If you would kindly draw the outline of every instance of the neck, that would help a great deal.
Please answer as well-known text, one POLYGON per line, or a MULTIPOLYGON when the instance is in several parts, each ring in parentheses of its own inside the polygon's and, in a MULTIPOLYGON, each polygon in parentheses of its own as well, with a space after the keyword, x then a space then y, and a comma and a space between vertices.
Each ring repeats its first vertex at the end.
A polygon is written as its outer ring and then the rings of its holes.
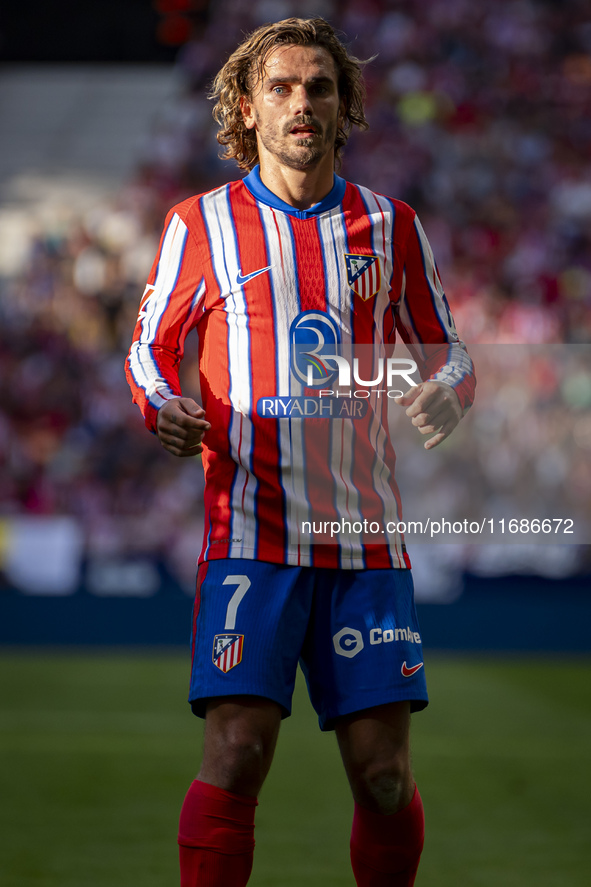
POLYGON ((282 200, 297 209, 304 210, 319 202, 332 190, 334 182, 334 155, 328 155, 312 168, 303 170, 294 169, 275 162, 270 162, 264 155, 260 155, 260 174, 261 180, 265 186, 282 200))

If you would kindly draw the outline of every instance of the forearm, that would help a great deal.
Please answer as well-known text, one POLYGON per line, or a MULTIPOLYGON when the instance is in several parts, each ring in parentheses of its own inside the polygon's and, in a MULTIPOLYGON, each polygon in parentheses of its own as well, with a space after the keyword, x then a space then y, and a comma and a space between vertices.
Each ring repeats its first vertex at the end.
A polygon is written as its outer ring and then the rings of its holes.
POLYGON ((463 414, 469 409, 474 399, 476 382, 473 363, 463 343, 458 341, 438 346, 425 346, 425 357, 421 374, 423 379, 446 383, 456 392, 463 414))
POLYGON ((148 429, 155 433, 158 412, 160 408, 170 400, 181 395, 181 390, 178 373, 178 360, 174 354, 161 347, 135 340, 132 345, 126 363, 126 374, 132 393, 134 402, 138 404, 148 429))

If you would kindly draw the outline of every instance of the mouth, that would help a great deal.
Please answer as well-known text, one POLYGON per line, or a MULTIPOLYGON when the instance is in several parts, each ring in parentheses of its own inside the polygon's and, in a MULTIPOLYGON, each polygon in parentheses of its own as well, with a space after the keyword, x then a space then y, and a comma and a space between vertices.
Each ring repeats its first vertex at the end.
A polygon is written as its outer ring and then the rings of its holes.
POLYGON ((301 137, 310 138, 318 134, 318 130, 314 125, 310 124, 298 124, 289 130, 290 134, 301 137))

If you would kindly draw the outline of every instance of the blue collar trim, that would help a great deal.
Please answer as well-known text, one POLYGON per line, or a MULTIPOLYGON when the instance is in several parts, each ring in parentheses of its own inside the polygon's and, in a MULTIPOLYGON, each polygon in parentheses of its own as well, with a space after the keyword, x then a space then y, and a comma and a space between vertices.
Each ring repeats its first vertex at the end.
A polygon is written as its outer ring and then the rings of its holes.
POLYGON ((255 199, 275 209, 300 219, 306 219, 314 217, 334 208, 341 204, 346 190, 346 181, 335 174, 333 188, 320 202, 305 210, 299 210, 282 200, 263 184, 260 175, 260 168, 258 164, 243 180, 244 184, 255 199))

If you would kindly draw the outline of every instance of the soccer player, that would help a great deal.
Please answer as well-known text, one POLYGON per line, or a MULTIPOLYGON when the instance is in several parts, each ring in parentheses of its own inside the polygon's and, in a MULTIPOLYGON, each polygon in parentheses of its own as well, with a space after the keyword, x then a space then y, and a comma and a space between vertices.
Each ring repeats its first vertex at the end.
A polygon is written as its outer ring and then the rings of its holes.
POLYGON ((364 535, 338 535, 331 544, 315 544, 300 520, 331 512, 352 517, 400 515, 400 501, 393 473, 395 454, 379 420, 385 402, 374 393, 355 418, 344 419, 343 404, 356 402, 338 389, 329 354, 363 345, 378 349, 399 335, 421 357, 422 377, 398 400, 431 449, 447 437, 471 403, 474 386, 470 360, 457 336, 426 237, 411 207, 338 178, 334 168, 352 125, 366 129, 360 62, 349 55, 327 21, 290 19, 258 28, 233 54, 214 80, 215 115, 222 128, 217 138, 248 176, 171 209, 142 301, 127 365, 128 380, 147 424, 170 454, 186 458, 202 452, 205 475, 205 538, 199 564, 193 620, 193 653, 190 699, 194 713, 205 718, 204 758, 182 806, 179 836, 182 887, 242 887, 252 868, 256 798, 270 767, 282 717, 289 715, 297 665, 300 660, 322 730, 334 729, 354 800, 350 856, 357 885, 413 885, 423 844, 423 805, 410 770, 409 715, 428 704, 408 555, 399 533, 373 540, 364 535), (203 405, 180 392, 178 370, 189 330, 197 328, 203 405))

